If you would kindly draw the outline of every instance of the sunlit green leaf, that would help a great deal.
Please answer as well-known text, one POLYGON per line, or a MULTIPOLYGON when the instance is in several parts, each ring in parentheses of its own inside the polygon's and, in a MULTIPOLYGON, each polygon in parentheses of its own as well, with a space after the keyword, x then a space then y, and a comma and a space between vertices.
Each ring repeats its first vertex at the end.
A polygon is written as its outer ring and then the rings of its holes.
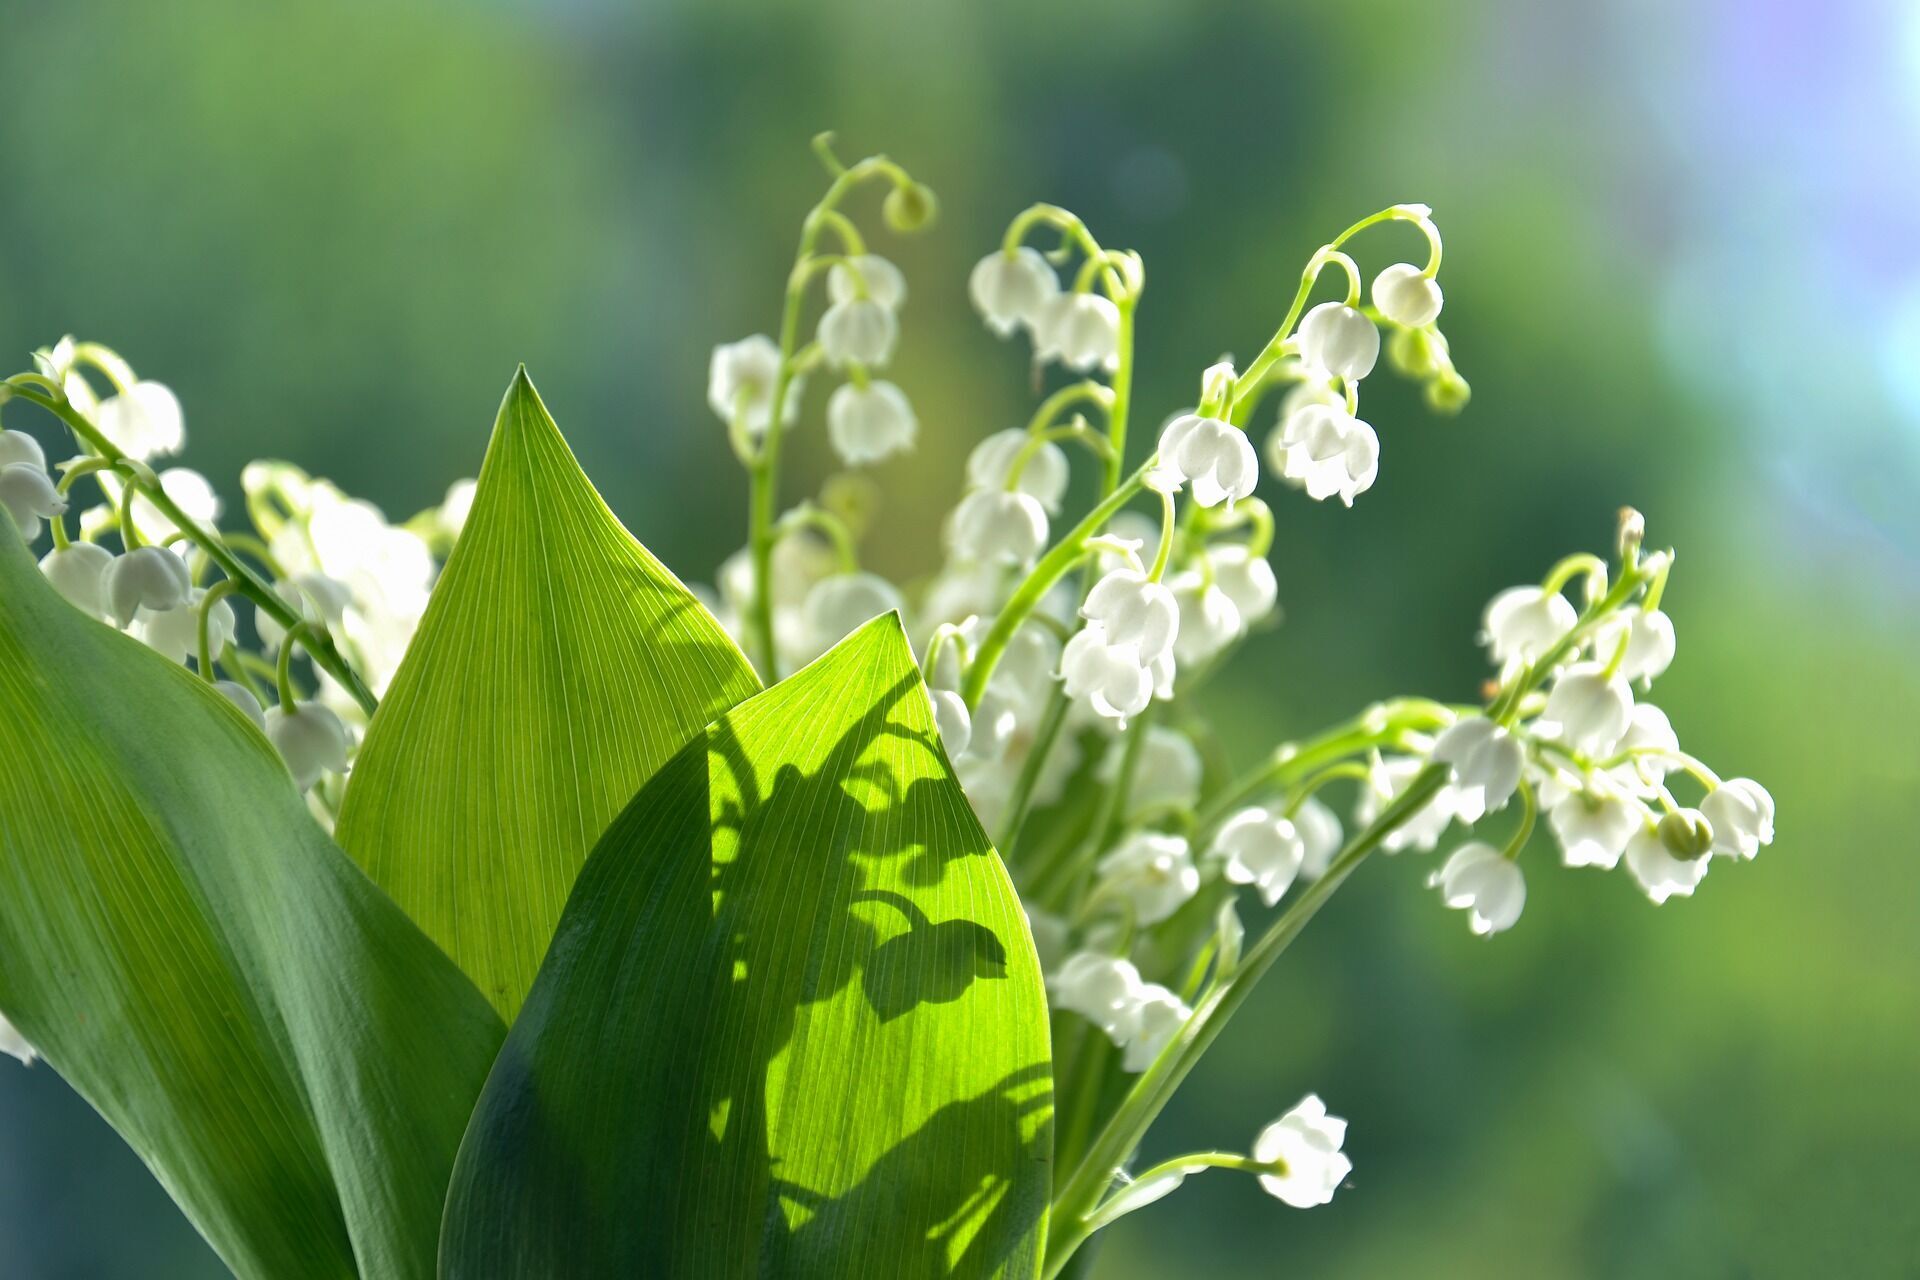
POLYGON ((592 488, 522 370, 503 399, 469 518, 409 651, 370 728, 347 790, 337 832, 340 844, 447 950, 510 1021, 534 978, 579 869, 610 820, 657 769, 718 714, 759 688, 739 650, 692 595, 622 527, 592 488))
POLYGON ((609 829, 582 874, 547 961, 483 1094, 450 1191, 442 1264, 446 1277, 543 1276, 831 1277, 1034 1276, 1050 1180, 1051 1087, 1046 1010, 1036 958, 1020 907, 934 736, 927 696, 895 616, 872 622, 813 665, 722 717, 657 775, 609 829))
POLYGON ((75 611, 46 585, 10 520, 0 514, 0 1009, 133 1146, 232 1269, 244 1278, 431 1277, 440 1207, 455 1149, 505 1028, 471 983, 328 839, 310 817, 268 742, 211 687, 135 641, 75 611))

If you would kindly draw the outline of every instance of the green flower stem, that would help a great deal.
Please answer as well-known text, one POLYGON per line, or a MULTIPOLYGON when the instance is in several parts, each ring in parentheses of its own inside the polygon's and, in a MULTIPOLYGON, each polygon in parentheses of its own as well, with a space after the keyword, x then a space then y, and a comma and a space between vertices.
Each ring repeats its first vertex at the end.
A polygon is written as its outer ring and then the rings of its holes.
POLYGON ((833 547, 840 572, 851 573, 858 569, 858 555, 852 533, 844 521, 830 511, 810 503, 806 503, 783 516, 775 523, 774 540, 776 547, 780 540, 804 528, 810 528, 822 533, 833 547))
POLYGON ((1441 255, 1440 240, 1430 220, 1404 206, 1396 205, 1377 212, 1355 223, 1316 252, 1303 272, 1299 287, 1280 328, 1262 351, 1234 383, 1228 403, 1234 403, 1260 384, 1270 368, 1285 355, 1283 348, 1302 313, 1321 272, 1329 262, 1340 261, 1349 275, 1349 305, 1357 300, 1358 274, 1350 259, 1337 253, 1339 247, 1364 230, 1387 221, 1409 221, 1418 224, 1429 241, 1429 260, 1424 273, 1430 279, 1438 271, 1441 255))
MULTIPOLYGON (((217 536, 187 514, 159 485, 135 481, 150 502, 178 528, 188 534, 251 602, 289 630, 302 620, 262 576, 225 546, 217 536)), ((14 393, 59 417, 87 445, 101 456, 125 467, 133 462, 66 400, 15 384, 14 393)), ((321 635, 311 648, 317 663, 354 698, 370 716, 378 705, 376 698, 327 637, 321 635)))
POLYGON ((312 623, 302 619, 290 628, 281 642, 275 672, 279 702, 283 713, 290 715, 297 709, 297 698, 291 675, 291 661, 297 645, 305 645, 312 654, 316 641, 324 639, 324 633, 312 623))
POLYGON ((1558 664, 1582 642, 1595 623, 1610 614, 1628 599, 1649 576, 1642 565, 1625 567, 1620 578, 1602 598, 1590 604, 1578 618, 1574 626, 1501 693, 1487 712, 1488 718, 1505 727, 1511 727, 1523 699, 1546 678, 1558 664))
POLYGON ((239 589, 233 579, 224 579, 205 591, 199 606, 197 624, 199 674, 211 684, 215 679, 210 642, 210 617, 213 607, 225 597, 239 589))
POLYGON ((1044 1277, 1056 1277, 1092 1231, 1089 1222, 1112 1180, 1171 1097, 1271 965, 1353 871, 1386 837, 1416 814, 1439 790, 1447 778, 1446 766, 1428 764, 1374 822, 1347 844, 1322 877, 1308 886, 1247 953, 1238 969, 1209 994, 1152 1066, 1138 1078, 1054 1202, 1044 1277))
MULTIPOLYGON (((78 480, 101 471, 111 469, 117 464, 103 457, 91 457, 76 461, 67 467, 56 487, 61 496, 67 495, 78 480)), ((70 539, 67 532, 65 514, 61 513, 50 518, 49 523, 55 549, 70 546, 70 539)))
POLYGON ((982 642, 967 673, 962 692, 970 710, 976 709, 995 667, 1021 622, 1035 609, 1047 593, 1085 554, 1087 542, 1142 489, 1146 475, 1156 459, 1151 458, 1095 507, 1062 540, 1041 557, 1000 613, 982 642))
POLYGON ((884 177, 899 187, 911 181, 900 167, 883 157, 870 157, 847 169, 840 166, 824 143, 816 139, 816 149, 834 176, 826 193, 804 219, 795 261, 787 286, 778 343, 780 359, 769 407, 768 426, 760 445, 749 460, 749 546, 754 579, 748 614, 749 648, 763 679, 770 684, 779 678, 773 635, 773 614, 770 577, 773 551, 778 538, 775 531, 780 452, 784 428, 784 408, 796 367, 800 320, 808 285, 814 274, 812 258, 822 232, 834 224, 838 205, 850 191, 869 178, 884 177))

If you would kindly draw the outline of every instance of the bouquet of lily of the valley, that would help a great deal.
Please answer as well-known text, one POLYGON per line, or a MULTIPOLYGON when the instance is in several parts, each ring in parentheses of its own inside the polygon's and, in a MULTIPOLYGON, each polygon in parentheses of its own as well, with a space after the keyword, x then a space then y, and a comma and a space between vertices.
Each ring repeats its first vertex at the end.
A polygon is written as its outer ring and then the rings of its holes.
POLYGON ((900 466, 919 429, 909 393, 886 378, 909 288, 852 215, 870 193, 888 230, 916 233, 934 220, 933 193, 885 157, 843 166, 822 140, 827 192, 805 218, 777 329, 714 349, 708 396, 747 474, 747 543, 707 588, 683 586, 601 502, 524 373, 507 390, 480 473, 404 524, 282 461, 249 465, 237 514, 199 473, 162 462, 185 444, 179 401, 105 346, 63 338, 0 392, 0 1045, 26 1064, 42 1056, 123 1134, 241 1277, 1053 1276, 1084 1266, 1090 1236, 1211 1168, 1248 1174, 1294 1209, 1326 1203, 1349 1177, 1344 1121, 1298 1081, 1245 1148, 1132 1167, 1142 1136, 1276 959, 1369 854, 1442 850, 1415 874, 1482 935, 1514 928, 1541 862, 1540 817, 1568 867, 1624 868, 1654 902, 1692 893, 1717 857, 1748 860, 1773 836, 1768 792, 1694 759, 1645 691, 1674 657, 1669 551, 1647 549, 1641 517, 1624 511, 1609 557, 1575 553, 1489 603, 1481 637, 1495 669, 1476 703, 1396 697, 1228 770, 1192 696, 1277 609, 1270 499, 1356 502, 1385 453, 1359 394, 1381 357, 1445 413, 1468 400, 1439 320, 1441 240, 1427 207, 1402 203, 1360 220, 1311 255, 1276 332, 1249 360, 1201 370, 1191 407, 1134 404, 1134 327, 1146 270, 1060 207, 1029 207, 971 272, 970 297, 995 333, 1030 344, 1038 399, 1030 422, 980 439, 941 531, 945 560, 905 585, 861 568, 876 466, 900 466), (845 472, 788 506, 781 462, 818 410, 845 472), (1397 223, 1424 238, 1424 259, 1362 272, 1358 242, 1397 223))

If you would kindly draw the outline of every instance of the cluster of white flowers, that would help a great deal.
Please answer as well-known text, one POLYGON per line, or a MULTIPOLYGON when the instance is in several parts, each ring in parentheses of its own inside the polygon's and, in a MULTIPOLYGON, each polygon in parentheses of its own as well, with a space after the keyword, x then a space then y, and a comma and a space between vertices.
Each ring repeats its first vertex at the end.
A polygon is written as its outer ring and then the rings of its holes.
POLYGON ((457 537, 472 501, 473 481, 458 481, 442 503, 401 526, 391 525, 377 509, 283 462, 250 463, 241 478, 251 530, 221 530, 225 507, 205 475, 183 466, 154 471, 151 464, 186 447, 185 421, 179 400, 165 384, 138 378, 124 360, 104 346, 65 339, 36 353, 37 383, 119 454, 110 458, 82 438, 83 451, 50 473, 40 441, 18 430, 0 431, 0 499, 31 546, 48 527, 53 544, 39 563, 50 584, 80 610, 139 639, 171 660, 193 666, 268 736, 321 820, 330 822, 339 794, 317 785, 348 770, 366 715, 353 693, 316 665, 313 669, 314 699, 275 700, 276 663, 288 629, 265 609, 252 609, 252 652, 233 603, 238 584, 229 579, 202 585, 217 565, 208 542, 267 571, 288 611, 331 642, 376 695, 386 689, 424 612, 438 562, 457 537), (75 485, 84 480, 97 487, 102 501, 78 512, 78 538, 65 525, 75 485), (101 399, 89 371, 112 384, 113 393, 101 399))
POLYGON ((1624 512, 1620 578, 1609 587, 1607 566, 1590 557, 1572 557, 1540 583, 1497 594, 1486 609, 1481 639, 1500 668, 1493 704, 1485 711, 1463 711, 1436 735, 1407 741, 1408 754, 1374 757, 1360 807, 1359 820, 1370 821, 1417 777, 1428 759, 1446 768, 1448 782, 1385 842, 1388 849, 1433 849, 1452 824, 1471 827, 1522 797, 1524 816, 1503 849, 1476 839, 1457 848, 1431 878, 1447 905, 1467 911, 1474 933, 1491 934, 1513 927, 1524 907, 1527 886, 1518 862, 1538 813, 1544 813, 1566 866, 1611 869, 1623 864, 1653 903, 1692 894, 1716 856, 1745 861, 1774 838, 1774 802, 1765 788, 1748 778, 1723 779, 1681 747, 1668 715, 1644 696, 1675 656, 1675 625, 1658 606, 1672 563, 1671 552, 1640 553, 1641 518, 1624 512), (1676 796, 1671 784, 1689 778, 1701 795, 1691 806, 1676 796), (1577 579, 1588 602, 1582 611, 1563 593, 1577 579))

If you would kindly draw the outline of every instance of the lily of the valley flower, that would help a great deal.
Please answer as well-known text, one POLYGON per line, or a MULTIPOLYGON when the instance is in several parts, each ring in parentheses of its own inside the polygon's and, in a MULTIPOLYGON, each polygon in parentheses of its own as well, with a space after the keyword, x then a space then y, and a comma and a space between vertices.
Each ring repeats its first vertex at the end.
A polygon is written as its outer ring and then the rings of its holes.
POLYGON ((1162 434, 1159 444, 1160 462, 1189 484, 1193 500, 1202 507, 1214 507, 1225 501, 1242 499, 1254 493, 1260 467, 1253 448, 1243 431, 1219 419, 1188 413, 1175 419, 1162 434))
POLYGON ((229 680, 215 681, 215 689, 236 707, 262 731, 266 731, 266 718, 260 703, 253 693, 243 685, 229 680))
MULTIPOLYGON (((138 637, 151 648, 176 662, 184 663, 188 657, 197 653, 201 606, 206 594, 203 589, 193 588, 180 606, 173 609, 145 612, 136 624, 138 637)), ((235 634, 236 620, 233 609, 225 599, 218 599, 207 611, 210 654, 220 654, 235 634)))
POLYGON ((998 490, 978 490, 965 496, 950 515, 947 533, 950 554, 959 560, 1028 564, 1047 546, 1049 520, 1039 501, 1027 493, 998 490))
POLYGON ((1143 927, 1166 919, 1197 892, 1201 881, 1186 838, 1144 830, 1128 836, 1097 862, 1103 888, 1131 904, 1135 923, 1143 927))
POLYGON ((1119 312, 1115 303, 1105 295, 1089 292, 1066 292, 1048 300, 1041 309, 1034 330, 1037 360, 1055 360, 1083 372, 1100 369, 1110 373, 1119 368, 1119 312))
POLYGON ((101 401, 92 416, 102 434, 125 454, 140 461, 179 452, 185 445, 184 419, 179 401, 168 387, 161 383, 142 380, 125 391, 101 401))
POLYGON ((1665 824, 1643 823, 1625 847, 1624 857, 1627 867, 1652 902, 1658 906, 1674 896, 1690 896, 1708 871, 1712 859, 1704 851, 1680 857, 1670 845, 1665 824))
POLYGON ((81 610, 96 618, 104 618, 106 610, 102 578, 115 557, 105 548, 89 542, 74 542, 49 552, 40 562, 41 571, 59 594, 81 610))
POLYGON ((1258 1136, 1251 1153, 1254 1160, 1274 1166, 1274 1172, 1260 1175, 1260 1183, 1265 1190, 1288 1205, 1304 1209, 1326 1204, 1352 1171, 1351 1160, 1341 1152, 1348 1125, 1344 1119, 1330 1115, 1318 1095, 1310 1094, 1258 1136))
POLYGON ((835 389, 827 404, 828 437, 843 461, 850 466, 866 465, 911 448, 917 435, 918 422, 910 403, 899 387, 889 381, 875 380, 863 387, 848 382, 835 389))
POLYGON ((1138 1074, 1149 1068, 1192 1016, 1192 1009, 1167 987, 1147 983, 1140 993, 1135 1006, 1133 1031, 1125 1043, 1121 1064, 1122 1071, 1138 1074))
POLYGON ((0 1016, 0 1053, 15 1058, 22 1066, 31 1066, 39 1056, 37 1051, 4 1016, 0 1016))
POLYGON ((1558 737, 1572 746, 1591 755, 1603 755, 1612 751, 1625 734, 1631 722, 1633 699, 1625 678, 1596 663, 1575 665, 1557 676, 1537 726, 1542 734, 1558 737))
POLYGON ((1374 279, 1371 291, 1374 305, 1387 320, 1407 328, 1417 329, 1432 324, 1442 310, 1443 294, 1437 281, 1426 277, 1420 268, 1408 263, 1396 263, 1382 270, 1374 279))
POLYGON ((888 310, 898 310, 907 298, 907 287, 904 275, 891 261, 877 255, 865 253, 834 264, 828 271, 827 290, 830 302, 836 304, 864 296, 888 310))
POLYGON ((1646 824, 1643 806, 1603 782, 1595 781, 1556 800, 1548 810, 1548 822, 1563 851, 1563 861, 1568 867, 1593 866, 1609 869, 1616 867, 1631 838, 1646 824))
POLYGON ((69 506, 43 467, 29 461, 19 461, 0 466, 0 506, 7 510, 18 527, 24 541, 30 544, 39 536, 41 521, 63 514, 69 506))
POLYGON ((1483 716, 1468 716, 1456 722, 1437 737, 1431 759, 1451 766, 1456 784, 1463 796, 1485 813, 1503 809, 1518 787, 1526 757, 1521 744, 1510 732, 1483 716))
MULTIPOLYGON (((772 400, 780 366, 779 348, 770 337, 756 333, 739 341, 715 346, 710 361, 708 394, 710 407, 724 423, 739 421, 749 436, 764 435, 771 421, 772 400)), ((789 379, 780 416, 783 425, 791 425, 797 416, 802 380, 797 374, 789 379)))
POLYGON ((1501 665, 1530 662, 1539 657, 1570 632, 1576 623, 1577 615, 1571 603, 1559 592, 1548 592, 1537 585, 1509 588, 1495 596, 1485 610, 1481 639, 1490 649, 1494 662, 1501 665))
POLYGON ((1429 879, 1430 886, 1439 888, 1447 907, 1468 910, 1472 932, 1485 937, 1512 927, 1521 914, 1526 898, 1525 880, 1519 866, 1490 845, 1481 842, 1472 842, 1458 848, 1429 879))
POLYGON ((1233 884, 1254 885, 1268 906, 1276 904, 1298 876, 1306 854, 1306 843, 1290 818, 1265 808, 1251 807, 1236 813, 1221 826, 1213 842, 1209 857, 1220 862, 1226 879, 1233 884))
MULTIPOLYGON (((1007 488, 1007 479, 1016 458, 1028 443, 1029 433, 1019 428, 1010 428, 990 435, 977 444, 969 456, 966 469, 969 486, 977 489, 998 490, 1007 488)), ((1070 468, 1066 454, 1058 445, 1049 441, 1039 446, 1025 462, 1015 488, 1037 500, 1048 513, 1058 513, 1070 478, 1070 468)))
POLYGON ((1314 307, 1301 320, 1298 333, 1301 362, 1352 382, 1363 379, 1371 372, 1377 360, 1380 347, 1379 330, 1360 311, 1341 302, 1327 302, 1314 307))
POLYGON ((1139 997, 1145 985, 1134 965, 1125 959, 1089 951, 1073 953, 1048 980, 1053 1007, 1085 1018, 1119 1044, 1130 1038, 1135 1028, 1139 997))
POLYGON ((154 546, 142 546, 115 559, 103 570, 101 586, 112 620, 123 629, 132 623, 141 608, 156 613, 179 608, 186 600, 192 584, 186 562, 172 551, 154 546))
POLYGON ((265 731, 285 762, 299 791, 306 792, 326 773, 344 773, 347 768, 348 739, 344 725, 332 710, 316 702, 300 703, 291 713, 277 705, 265 712, 265 731))
POLYGON ((905 610, 905 603, 896 587, 876 574, 855 571, 823 578, 810 589, 801 608, 802 627, 806 652, 796 655, 802 662, 810 661, 870 620, 888 612, 905 610))
POLYGON ((1137 570, 1121 569, 1105 574, 1093 587, 1080 611, 1084 618, 1103 625, 1107 645, 1133 647, 1144 665, 1171 652, 1179 627, 1179 608, 1169 588, 1150 579, 1137 570))
POLYGON ((898 338, 898 322, 894 312, 873 298, 854 297, 830 305, 819 320, 817 335, 821 351, 829 362, 837 367, 857 365, 867 368, 881 368, 890 360, 898 338))
POLYGON ((1754 859, 1760 847, 1770 844, 1774 837, 1775 802, 1765 788, 1751 779, 1737 778, 1724 782, 1701 801, 1700 810, 1710 822, 1714 835, 1711 850, 1717 854, 1744 859, 1754 859))
POLYGON ((969 296, 991 330, 1001 337, 1006 337, 1022 324, 1036 331, 1047 304, 1061 292, 1058 278, 1053 268, 1039 251, 1027 246, 1019 246, 1010 253, 998 250, 981 259, 971 271, 969 279, 969 296))
POLYGON ((1371 426, 1348 413, 1342 405, 1308 402, 1286 416, 1267 442, 1268 463, 1282 479, 1300 487, 1317 502, 1336 495, 1349 507, 1357 496, 1371 487, 1378 474, 1379 441, 1371 426))
POLYGON ((30 465, 42 471, 46 471, 46 460, 42 448, 34 437, 22 432, 8 429, 0 431, 0 467, 20 463, 30 465))

